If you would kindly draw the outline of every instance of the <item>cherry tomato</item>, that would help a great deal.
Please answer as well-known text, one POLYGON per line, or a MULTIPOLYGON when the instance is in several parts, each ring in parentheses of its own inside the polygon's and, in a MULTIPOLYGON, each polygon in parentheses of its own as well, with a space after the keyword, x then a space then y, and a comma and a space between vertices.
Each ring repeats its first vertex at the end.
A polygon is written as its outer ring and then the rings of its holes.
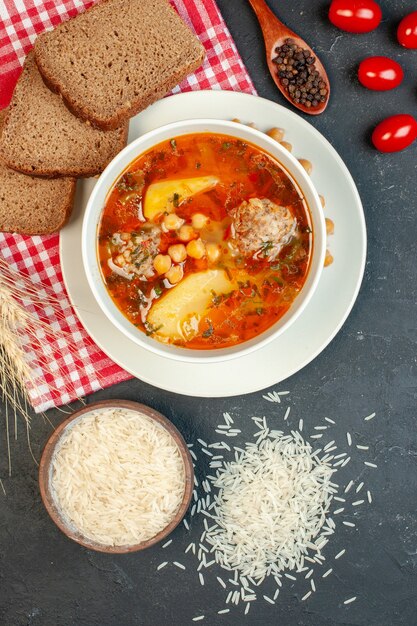
POLYGON ((382 17, 382 12, 378 4, 373 0, 332 0, 329 11, 329 18, 333 25, 342 30, 353 33, 367 33, 377 28, 381 21, 382 17))
POLYGON ((407 48, 417 48, 417 10, 408 15, 403 18, 398 27, 397 36, 399 43, 403 46, 407 48))
POLYGON ((405 114, 390 116, 378 124, 374 130, 372 136, 372 141, 377 150, 387 153, 400 151, 408 147, 417 137, 417 122, 413 116, 405 114))
POLYGON ((404 74, 402 68, 398 63, 387 57, 381 56, 367 57, 360 63, 358 71, 358 78, 362 85, 369 89, 383 91, 395 88, 401 84, 404 74))

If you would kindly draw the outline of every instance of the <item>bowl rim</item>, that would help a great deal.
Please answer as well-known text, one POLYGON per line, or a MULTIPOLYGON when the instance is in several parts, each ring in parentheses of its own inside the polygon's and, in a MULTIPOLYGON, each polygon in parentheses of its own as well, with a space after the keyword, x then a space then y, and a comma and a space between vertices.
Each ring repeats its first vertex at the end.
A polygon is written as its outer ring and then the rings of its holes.
POLYGON ((88 200, 83 220, 82 231, 82 251, 83 263, 89 285, 100 308, 114 326, 134 343, 155 354, 171 360, 199 364, 220 362, 242 357, 264 346, 286 331, 304 310, 316 290, 323 268, 326 246, 326 235, 324 214, 318 193, 310 177, 298 160, 285 148, 262 131, 234 121, 214 118, 197 118, 176 121, 156 127, 127 144, 123 150, 117 154, 102 173, 88 200), (159 137, 169 131, 174 137, 176 132, 180 135, 199 133, 227 134, 232 129, 239 129, 251 138, 243 137, 244 141, 252 142, 257 148, 267 153, 280 162, 293 178, 304 194, 306 188, 314 201, 307 204, 315 230, 310 268, 303 287, 297 297, 298 306, 291 305, 287 312, 274 324, 260 335, 234 346, 209 350, 193 350, 162 343, 154 339, 143 336, 141 331, 133 332, 133 325, 116 306, 107 291, 102 297, 92 272, 97 268, 102 280, 96 249, 94 248, 93 268, 90 267, 92 253, 89 249, 88 231, 94 227, 96 236, 104 204, 100 207, 98 220, 92 220, 92 216, 97 210, 97 197, 104 189, 106 198, 115 181, 139 156, 165 140, 159 137), (196 130, 195 127, 216 125, 218 130, 196 130), (128 154, 130 158, 128 163, 121 168, 120 163, 128 154), (138 150, 137 146, 149 141, 153 142, 149 146, 138 150), (291 164, 293 171, 289 170, 285 163, 286 158, 291 164), (260 145, 258 140, 267 144, 269 148, 260 145), (313 275, 311 274, 313 262, 316 266, 313 275), (304 286, 309 281, 307 291, 304 286), (283 157, 283 162, 276 153, 283 157), (107 181, 110 176, 111 182, 107 181))
POLYGON ((47 440, 42 453, 39 466, 38 477, 41 498, 46 509, 53 522, 66 536, 84 547, 98 552, 118 554, 135 552, 151 547, 164 539, 177 527, 184 517, 190 504, 194 485, 194 469, 192 459, 185 441, 182 435, 173 423, 166 417, 151 407, 134 401, 119 399, 96 401, 74 412, 55 429, 47 440), (136 544, 117 546, 110 546, 98 543, 85 537, 69 527, 59 510, 51 490, 50 479, 51 462, 56 449, 67 428, 76 420, 96 410, 122 408, 143 414, 159 423, 172 436, 178 447, 184 464, 184 494, 179 508, 169 524, 154 536, 147 540, 136 544))

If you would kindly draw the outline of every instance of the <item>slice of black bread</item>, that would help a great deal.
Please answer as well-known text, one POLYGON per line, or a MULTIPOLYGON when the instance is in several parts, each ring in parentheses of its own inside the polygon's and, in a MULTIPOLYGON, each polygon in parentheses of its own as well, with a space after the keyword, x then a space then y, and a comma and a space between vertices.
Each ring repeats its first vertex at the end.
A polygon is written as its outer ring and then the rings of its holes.
MULTIPOLYGON (((70 217, 72 209, 76 183, 75 179, 70 178, 43 179, 38 177, 26 175, 8 168, 0 159, 0 232, 10 232, 25 235, 42 235, 51 234, 61 229, 70 217)), ((5 111, 0 111, 0 127, 4 120, 5 111)))
POLYGON ((166 0, 103 0, 103 1, 74 18, 39 36, 35 43, 35 55, 38 66, 47 84, 64 97, 70 109, 82 118, 103 129, 113 129, 163 96, 203 62, 205 52, 202 45, 166 0))
POLYGON ((71 113, 65 105, 60 96, 50 91, 43 81, 31 52, 26 58, 23 71, 17 83, 3 128, 0 140, 0 156, 7 165, 21 172, 42 176, 65 176, 84 177, 99 174, 119 151, 126 145, 128 124, 124 124, 122 128, 111 131, 97 130, 71 113))

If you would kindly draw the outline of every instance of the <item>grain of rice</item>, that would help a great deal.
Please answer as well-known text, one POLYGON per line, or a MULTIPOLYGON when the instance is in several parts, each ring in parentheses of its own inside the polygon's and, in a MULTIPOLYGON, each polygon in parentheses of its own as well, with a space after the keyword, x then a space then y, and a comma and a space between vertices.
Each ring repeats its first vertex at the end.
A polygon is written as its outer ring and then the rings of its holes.
POLYGON ((230 591, 227 596, 225 602, 227 604, 229 603, 231 599, 234 592, 232 591, 230 591))
POLYGON ((346 487, 344 491, 344 493, 348 493, 353 485, 354 485, 354 481, 352 480, 351 480, 346 487))
POLYGON ((165 567, 168 563, 166 560, 165 562, 162 562, 159 566, 158 564, 157 571, 158 571, 165 567))
POLYGON ((226 423, 231 424, 235 423, 233 419, 228 412, 224 412, 226 413, 223 413, 223 416, 226 422, 226 423))
POLYGON ((352 502, 352 506, 358 506, 364 503, 364 502, 363 498, 362 500, 357 500, 359 501, 352 502))
POLYGON ((249 612, 251 606, 250 603, 248 603, 245 608, 244 614, 247 615, 249 612))
POLYGON ((184 570, 187 568, 182 564, 181 563, 174 561, 176 562, 173 562, 174 565, 180 569, 184 570))
POLYGON ((345 554, 346 550, 344 549, 342 550, 334 557, 336 561, 338 559, 345 554))
POLYGON ((316 588, 315 583, 313 579, 311 579, 310 584, 311 582, 311 587, 313 592, 316 592, 316 588))
POLYGON ((166 548, 167 547, 171 544, 173 540, 171 539, 169 540, 162 545, 162 548, 166 548))
POLYGON ((337 508, 339 509, 335 510, 333 514, 336 515, 337 515, 343 512, 344 510, 343 506, 342 508, 337 508))
POLYGON ((217 579, 220 585, 225 589, 227 588, 225 587, 227 587, 225 583, 221 577, 217 576, 217 579))
POLYGON ((288 407, 286 410, 284 417, 284 421, 286 421, 288 418, 290 414, 291 407, 288 407))
POLYGON ((350 462, 351 458, 350 456, 348 457, 344 460, 344 461, 341 466, 342 468, 344 467, 350 462))
POLYGON ((331 574, 333 570, 331 567, 330 569, 325 572, 322 576, 322 578, 325 578, 331 574))
POLYGON ((193 516, 194 516, 196 509, 196 504, 192 504, 194 505, 192 506, 190 515, 193 516))
POLYGON ((263 595, 263 597, 265 600, 267 602, 271 604, 275 604, 275 601, 269 597, 265 595, 263 595))
POLYGON ((184 552, 187 553, 194 548, 194 553, 195 551, 195 545, 194 543, 190 543, 187 547, 184 552))
POLYGON ((369 446, 360 445, 356 445, 356 448, 360 450, 368 451, 369 450, 369 446))
POLYGON ((306 580, 310 578, 314 572, 313 568, 312 570, 311 568, 306 575, 305 578, 306 580))
POLYGON ((183 522, 183 523, 187 531, 191 530, 190 529, 189 525, 186 519, 184 517, 183 522))
POLYGON ((320 433, 321 434, 315 434, 310 436, 311 439, 318 439, 322 437, 324 435, 320 433))
POLYGON ((343 503, 347 501, 343 498, 339 496, 334 496, 333 499, 339 502, 342 502, 343 503))
POLYGON ((372 419, 376 416, 376 413, 375 412, 369 415, 364 418, 364 421, 368 421, 372 419))
POLYGON ((346 436, 348 445, 351 446, 352 444, 352 438, 350 433, 348 432, 347 431, 346 436))
POLYGON ((190 449, 189 451, 192 458, 196 461, 197 461, 197 457, 193 450, 190 449))
POLYGON ((207 448, 207 444, 204 440, 200 439, 197 439, 197 440, 200 444, 203 447, 207 448))
POLYGON ((344 605, 350 604, 350 603, 354 602, 357 598, 355 595, 354 597, 352 597, 344 601, 344 605))
POLYGON ((341 522, 346 526, 351 527, 355 527, 355 524, 351 522, 345 521, 341 522))
POLYGON ((373 463, 369 462, 366 462, 365 460, 364 465, 365 465, 372 468, 377 468, 377 465, 373 463))
POLYGON ((336 422, 330 418, 326 417, 324 419, 330 423, 334 425, 336 424, 336 422))
POLYGON ((230 612, 230 609, 221 609, 223 610, 219 610, 217 613, 221 615, 222 614, 226 614, 230 612))
POLYGON ((303 428, 303 419, 300 419, 299 422, 299 431, 302 432, 303 428))
POLYGON ((288 578, 294 581, 298 580, 295 578, 297 577, 292 576, 291 574, 285 573, 284 575, 288 578))
POLYGON ((358 486, 356 488, 356 493, 359 493, 363 487, 364 486, 364 482, 360 482, 358 486))
POLYGON ((372 502, 372 497, 370 491, 367 491, 367 498, 369 503, 371 504, 372 502))
POLYGON ((303 601, 307 600, 312 594, 312 591, 311 590, 307 592, 301 599, 303 601))
POLYGON ((316 426, 315 425, 314 430, 318 430, 318 431, 322 430, 326 430, 328 427, 325 425, 318 425, 320 426, 316 426))
POLYGON ((277 588, 274 594, 273 598, 274 602, 278 597, 280 592, 280 590, 281 589, 277 588))
POLYGON ((197 616, 191 619, 195 622, 203 620, 206 617, 203 615, 199 615, 201 616, 197 616))
POLYGON ((204 581, 204 577, 202 573, 200 571, 199 576, 200 583, 203 587, 205 583, 204 581))
POLYGON ((210 451, 204 448, 202 448, 201 451, 208 456, 212 457, 213 455, 210 451))

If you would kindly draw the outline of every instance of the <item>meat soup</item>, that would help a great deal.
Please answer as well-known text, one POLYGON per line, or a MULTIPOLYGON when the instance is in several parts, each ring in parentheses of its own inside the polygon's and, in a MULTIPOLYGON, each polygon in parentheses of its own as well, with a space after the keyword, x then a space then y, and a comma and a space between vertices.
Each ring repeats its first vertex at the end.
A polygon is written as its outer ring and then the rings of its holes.
POLYGON ((98 251, 101 269, 108 292, 119 309, 138 329, 162 342, 193 349, 213 349, 234 346, 257 336, 277 322, 290 307, 306 280, 311 259, 313 240, 310 214, 304 198, 296 182, 276 159, 252 144, 222 134, 198 133, 174 138, 159 144, 133 161, 112 187, 107 197, 98 231, 98 251))

